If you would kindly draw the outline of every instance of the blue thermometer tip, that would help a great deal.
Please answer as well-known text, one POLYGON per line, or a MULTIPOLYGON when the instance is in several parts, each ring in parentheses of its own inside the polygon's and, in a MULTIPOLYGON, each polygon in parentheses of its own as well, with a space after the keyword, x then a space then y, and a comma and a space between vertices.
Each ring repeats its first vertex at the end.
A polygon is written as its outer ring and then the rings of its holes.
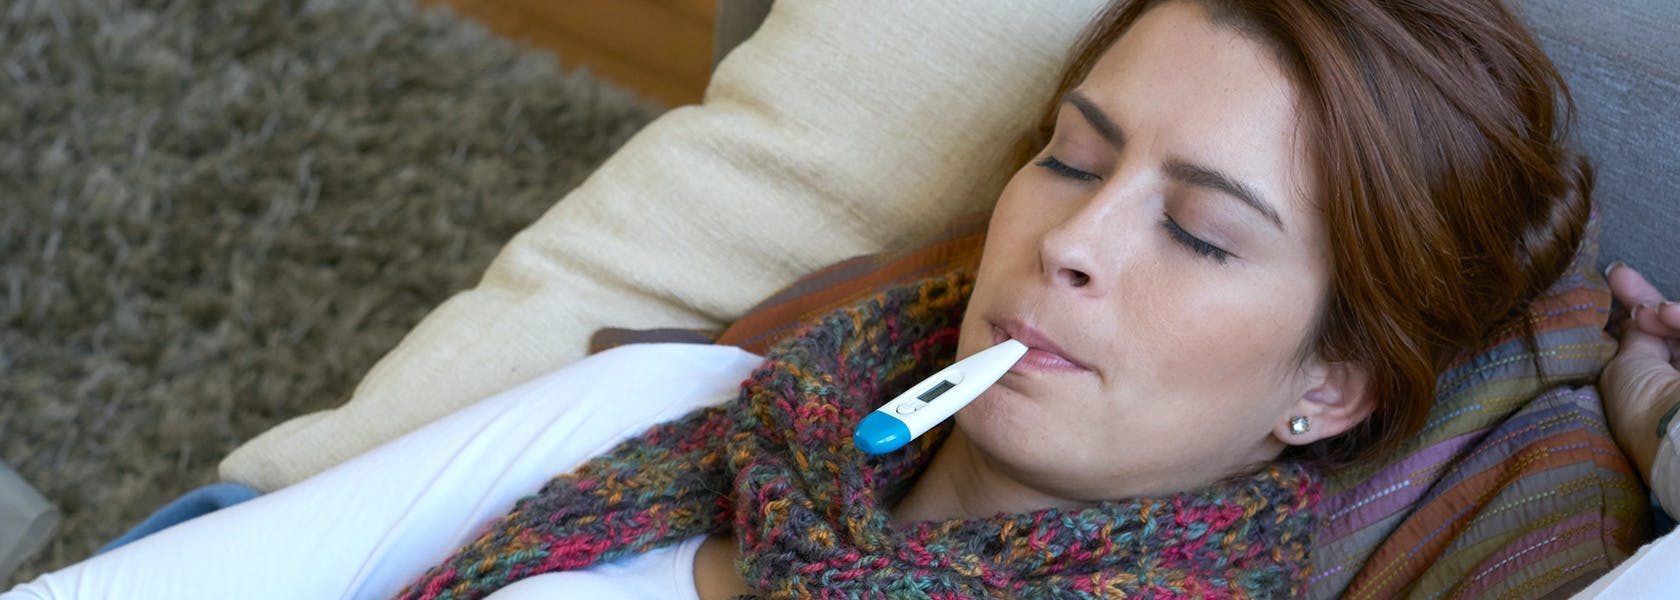
POLYGON ((909 442, 912 437, 909 428, 901 421, 877 412, 872 412, 860 422, 854 434, 854 444, 866 454, 876 455, 883 454, 896 450, 909 442))

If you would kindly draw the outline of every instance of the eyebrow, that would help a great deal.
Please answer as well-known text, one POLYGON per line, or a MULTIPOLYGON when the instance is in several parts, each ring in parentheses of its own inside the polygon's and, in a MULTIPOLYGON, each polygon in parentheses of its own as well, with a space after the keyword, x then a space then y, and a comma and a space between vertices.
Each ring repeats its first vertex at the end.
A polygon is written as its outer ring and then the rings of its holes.
POLYGON ((1233 178, 1217 170, 1193 164, 1177 159, 1168 159, 1165 168, 1169 177, 1187 184, 1218 190, 1236 198, 1261 214, 1281 231, 1286 229, 1277 211, 1250 188, 1233 178))
POLYGON ((1070 90, 1064 96, 1063 101, 1075 106, 1101 137, 1117 148, 1124 146, 1125 142, 1125 136, 1121 128, 1092 102, 1077 90, 1070 90))
MULTIPOLYGON (((1168 159, 1164 169, 1170 178, 1186 184, 1207 188, 1222 192, 1235 198, 1257 211, 1280 230, 1286 230, 1278 211, 1249 186, 1221 171, 1178 159, 1168 159)), ((1063 101, 1074 106, 1101 137, 1118 149, 1124 146, 1126 137, 1122 129, 1091 101, 1077 90, 1071 90, 1064 95, 1063 101)))

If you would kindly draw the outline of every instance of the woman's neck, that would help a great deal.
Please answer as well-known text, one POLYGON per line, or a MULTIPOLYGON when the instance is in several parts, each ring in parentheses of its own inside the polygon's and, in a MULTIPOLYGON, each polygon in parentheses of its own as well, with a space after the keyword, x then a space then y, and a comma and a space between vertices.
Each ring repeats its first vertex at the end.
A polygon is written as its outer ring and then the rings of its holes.
POLYGON ((915 480, 906 494, 891 510, 893 525, 902 525, 922 521, 940 521, 962 518, 986 518, 1002 513, 1022 513, 1051 508, 1070 508, 1081 504, 1044 493, 1021 482, 993 464, 967 440, 960 428, 953 428, 927 467, 915 480))

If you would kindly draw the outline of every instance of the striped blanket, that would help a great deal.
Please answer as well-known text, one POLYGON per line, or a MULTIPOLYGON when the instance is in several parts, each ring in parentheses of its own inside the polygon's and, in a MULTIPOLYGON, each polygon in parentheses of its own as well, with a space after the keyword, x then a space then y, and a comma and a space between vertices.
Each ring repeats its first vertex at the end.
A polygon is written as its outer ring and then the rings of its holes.
POLYGON ((1617 345, 1604 331, 1610 308, 1610 292, 1595 265, 1598 231, 1595 220, 1569 272, 1529 308, 1540 341, 1533 351, 1512 331, 1505 331, 1485 349, 1462 360, 1438 378, 1435 403, 1425 429, 1391 462, 1331 476, 1313 554, 1317 568, 1308 590, 1314 598, 1542 598, 1569 594, 1611 569, 1647 539, 1648 499, 1638 474, 1612 440, 1593 382, 1617 345))

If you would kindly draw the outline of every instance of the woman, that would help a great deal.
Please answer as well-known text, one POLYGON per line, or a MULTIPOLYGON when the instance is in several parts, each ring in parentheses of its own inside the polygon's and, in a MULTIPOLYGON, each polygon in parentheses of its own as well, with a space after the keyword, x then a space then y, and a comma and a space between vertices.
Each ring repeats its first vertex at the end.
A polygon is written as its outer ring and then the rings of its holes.
MULTIPOLYGON (((1563 84, 1513 15, 1495 2, 1396 3, 1208 2, 1120 3, 1100 18, 1063 79, 1047 141, 1006 187, 996 206, 972 301, 963 320, 959 357, 1013 336, 1043 349, 955 418, 957 426, 891 513, 894 524, 1090 506, 1102 501, 1201 489, 1287 455, 1335 463, 1381 451, 1419 427, 1438 371, 1513 316, 1563 270, 1587 216, 1585 164, 1564 150, 1554 97, 1563 84)), ((701 550, 701 561, 727 581, 734 552, 701 550)))
MULTIPOLYGON (((1408 3, 1166 0, 1120 3, 1100 17, 1075 55, 1028 158, 998 199, 978 277, 933 280, 830 317, 772 355, 733 402, 660 425, 548 484, 407 590, 409 598, 578 592, 565 570, 584 569, 629 582, 674 564, 692 564, 692 576, 646 596, 693 590, 702 599, 738 594, 884 596, 1293 595, 1300 591, 1318 488, 1314 467, 1382 453, 1420 427, 1437 371, 1516 315, 1567 266, 1588 215, 1586 167, 1562 148, 1558 77, 1515 17, 1493 0, 1408 3), (1019 365, 941 430, 900 453, 870 460, 847 445, 852 424, 916 377, 1009 337, 1034 347, 1019 365)), ((310 579, 347 561, 366 566, 318 589, 346 595, 390 593, 437 557, 395 561, 396 549, 411 545, 407 529, 377 531, 365 554, 256 563, 310 579)), ((429 523, 434 528, 481 530, 481 502, 458 523, 429 523)), ((297 529, 336 531, 368 508, 297 529)))

